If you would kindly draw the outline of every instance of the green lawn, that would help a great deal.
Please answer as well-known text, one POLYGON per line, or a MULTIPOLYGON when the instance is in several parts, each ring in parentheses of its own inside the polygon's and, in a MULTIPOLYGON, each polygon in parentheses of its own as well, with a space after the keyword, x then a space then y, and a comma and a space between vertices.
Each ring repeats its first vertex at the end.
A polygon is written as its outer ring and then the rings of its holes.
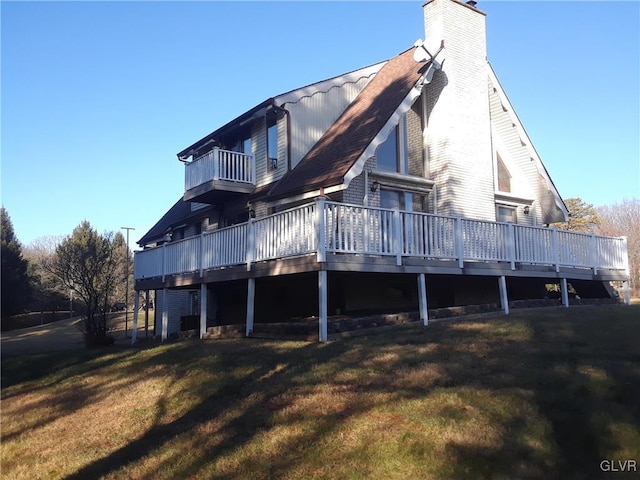
MULTIPOLYGON (((518 311, 510 315, 434 323, 427 328, 415 325, 325 344, 251 339, 185 341, 144 349, 123 348, 10 358, 2 362, 2 477, 14 479, 124 479, 287 479, 332 478, 340 479, 605 478, 599 467, 602 460, 640 460, 640 305, 518 311)), ((616 473, 614 478, 637 478, 637 474, 616 473)))

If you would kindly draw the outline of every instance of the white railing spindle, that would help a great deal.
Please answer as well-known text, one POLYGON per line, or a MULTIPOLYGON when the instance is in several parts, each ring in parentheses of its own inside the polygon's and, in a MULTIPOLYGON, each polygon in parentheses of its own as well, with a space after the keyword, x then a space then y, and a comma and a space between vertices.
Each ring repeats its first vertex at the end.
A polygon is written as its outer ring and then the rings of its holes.
MULTIPOLYGON (((240 224, 144 250, 135 253, 134 275, 137 280, 141 279, 188 273, 198 273, 202 276, 207 269, 246 264, 248 271, 254 262, 284 258, 299 255, 316 254, 319 262, 326 262, 326 252, 348 254, 395 256, 397 264, 401 266, 403 256, 456 261, 461 268, 465 262, 508 262, 513 270, 517 264, 552 265, 558 272, 561 266, 590 269, 595 273, 603 269, 628 271, 628 259, 625 238, 605 237, 553 229, 396 210, 332 202, 323 198, 315 202, 240 224)), ((234 159, 235 174, 242 170, 234 159)))

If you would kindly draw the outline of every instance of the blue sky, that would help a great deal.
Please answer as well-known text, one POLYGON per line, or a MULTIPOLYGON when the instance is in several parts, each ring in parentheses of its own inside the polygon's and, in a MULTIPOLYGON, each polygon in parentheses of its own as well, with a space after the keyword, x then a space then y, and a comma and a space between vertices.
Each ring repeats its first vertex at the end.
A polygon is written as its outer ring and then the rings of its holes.
MULTIPOLYGON (((116 231, 122 226, 136 227, 130 240, 138 240, 184 192, 184 168, 176 153, 253 106, 274 95, 395 56, 423 36, 422 1, 384 2, 73 2, 63 3, 2 1, 1 6, 2 204, 7 208, 19 240, 26 244, 41 236, 67 234, 85 218, 101 231, 116 231)), ((480 1, 477 6, 487 13, 488 58, 563 198, 578 196, 598 206, 640 196, 640 2, 522 2, 480 1)))

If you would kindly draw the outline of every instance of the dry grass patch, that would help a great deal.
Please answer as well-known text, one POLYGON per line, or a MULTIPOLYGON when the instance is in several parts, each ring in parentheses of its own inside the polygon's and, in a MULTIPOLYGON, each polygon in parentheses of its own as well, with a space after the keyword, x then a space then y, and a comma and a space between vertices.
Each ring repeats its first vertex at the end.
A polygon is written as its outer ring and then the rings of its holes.
POLYGON ((221 479, 378 478, 598 478, 601 459, 640 460, 640 349, 637 331, 640 306, 538 310, 482 320, 438 322, 425 329, 417 326, 324 344, 246 339, 179 342, 145 349, 120 349, 13 358, 2 363, 2 473, 11 479, 58 478, 221 479))

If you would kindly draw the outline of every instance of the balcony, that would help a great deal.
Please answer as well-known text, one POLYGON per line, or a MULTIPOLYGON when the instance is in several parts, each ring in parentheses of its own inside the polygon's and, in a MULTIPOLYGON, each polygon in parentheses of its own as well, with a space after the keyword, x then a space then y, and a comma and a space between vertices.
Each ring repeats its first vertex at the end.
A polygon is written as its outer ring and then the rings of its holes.
POLYGON ((135 253, 135 281, 186 274, 201 277, 206 272, 240 266, 248 272, 258 263, 282 260, 294 257, 311 256, 316 265, 325 264, 327 269, 368 269, 372 271, 414 271, 432 273, 471 274, 489 270, 506 275, 555 277, 565 275, 568 271, 583 278, 610 280, 628 280, 627 240, 623 237, 607 237, 546 228, 361 206, 320 200, 265 217, 135 253))
POLYGON ((185 163, 185 189, 184 200, 207 203, 215 199, 218 194, 234 193, 243 194, 251 193, 255 187, 255 161, 254 156, 238 152, 223 150, 216 147, 209 152, 197 158, 191 162, 185 163))

